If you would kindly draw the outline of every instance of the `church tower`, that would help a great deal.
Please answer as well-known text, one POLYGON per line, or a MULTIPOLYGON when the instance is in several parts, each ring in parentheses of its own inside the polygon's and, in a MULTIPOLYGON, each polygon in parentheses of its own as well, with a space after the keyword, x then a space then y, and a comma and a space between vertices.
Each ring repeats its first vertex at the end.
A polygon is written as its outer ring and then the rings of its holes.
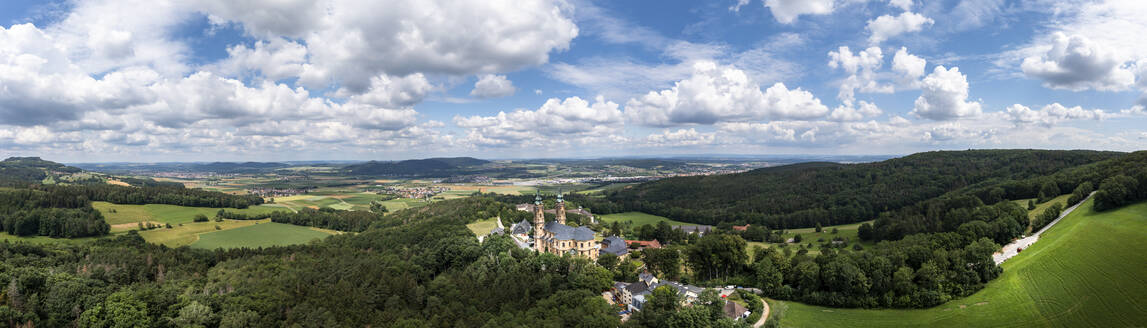
POLYGON ((535 249, 539 252, 544 252, 544 226, 545 222, 544 217, 544 208, 541 196, 540 195, 540 191, 538 191, 535 198, 534 215, 533 228, 534 226, 534 235, 535 249))
POLYGON ((555 205, 556 205, 556 219, 559 224, 566 224, 566 213, 564 201, 562 193, 560 187, 558 190, 557 197, 555 205))

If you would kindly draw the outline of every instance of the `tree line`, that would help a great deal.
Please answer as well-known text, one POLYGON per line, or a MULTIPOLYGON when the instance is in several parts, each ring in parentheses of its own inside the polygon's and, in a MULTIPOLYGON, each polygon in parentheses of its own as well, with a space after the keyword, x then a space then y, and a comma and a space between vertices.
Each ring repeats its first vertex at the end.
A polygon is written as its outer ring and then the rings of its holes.
POLYGON ((33 236, 37 235, 64 238, 82 237, 106 235, 110 229, 100 212, 94 209, 86 198, 67 193, 22 189, 0 190, 0 230, 14 236, 33 236))
POLYGON ((146 186, 134 187, 110 185, 34 185, 30 188, 84 197, 92 201, 105 201, 118 204, 163 204, 194 207, 245 208, 252 206, 263 204, 263 199, 255 195, 235 195, 214 191, 186 188, 179 186, 146 186))
MULTIPOLYGON (((646 183, 608 193, 606 198, 625 211, 639 211, 668 217, 682 221, 714 225, 723 222, 749 223, 784 229, 853 223, 875 218, 882 212, 899 209, 955 191, 976 187, 993 186, 1006 181, 1020 181, 1050 175, 1064 169, 1119 157, 1125 153, 1085 151, 1013 150, 971 150, 926 152, 880 162, 859 164, 807 163, 759 169, 739 174, 672 178, 646 183)), ((1034 181, 1003 186, 1003 194, 985 187, 983 199, 988 204, 1019 194, 1036 197, 1042 184, 1034 181)), ((1063 182, 1055 185, 1051 193, 1074 188, 1078 183, 1063 182)), ((594 208, 613 209, 604 204, 594 208)))

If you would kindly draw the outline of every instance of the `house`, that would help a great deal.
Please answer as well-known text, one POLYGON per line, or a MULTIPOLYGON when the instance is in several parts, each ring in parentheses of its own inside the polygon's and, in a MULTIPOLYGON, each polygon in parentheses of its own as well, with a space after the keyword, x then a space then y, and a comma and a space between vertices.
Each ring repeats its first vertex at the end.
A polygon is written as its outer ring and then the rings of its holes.
POLYGON ((601 252, 604 253, 609 253, 615 255, 620 258, 623 258, 628 255, 628 249, 626 241, 616 235, 605 238, 601 243, 602 247, 601 252))
POLYGON ((629 247, 638 248, 636 249, 641 250, 647 248, 653 248, 655 249, 663 247, 657 240, 650 241, 630 240, 625 240, 629 247))
POLYGON ((528 238, 529 234, 533 229, 532 225, 525 218, 523 220, 511 226, 511 234, 516 237, 525 240, 528 238))
POLYGON ((725 300, 725 304, 723 308, 723 312, 725 316, 729 318, 734 320, 738 320, 744 318, 746 318, 752 313, 743 306, 735 302, 725 300))
POLYGON ((742 226, 740 225, 736 225, 732 226, 733 230, 738 231, 747 231, 747 230, 751 225, 752 224, 747 224, 742 226))
POLYGON ((702 236, 710 232, 714 227, 707 225, 679 225, 673 227, 676 229, 680 229, 687 233, 693 234, 697 234, 702 236))

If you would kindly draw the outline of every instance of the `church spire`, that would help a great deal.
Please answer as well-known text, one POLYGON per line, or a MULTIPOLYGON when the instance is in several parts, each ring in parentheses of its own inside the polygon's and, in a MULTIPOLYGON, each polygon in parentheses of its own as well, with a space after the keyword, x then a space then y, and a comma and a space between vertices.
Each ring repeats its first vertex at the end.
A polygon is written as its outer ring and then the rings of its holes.
POLYGON ((566 222, 566 213, 565 206, 562 194, 560 187, 559 187, 555 204, 556 206, 555 212, 557 222, 564 225, 566 222))

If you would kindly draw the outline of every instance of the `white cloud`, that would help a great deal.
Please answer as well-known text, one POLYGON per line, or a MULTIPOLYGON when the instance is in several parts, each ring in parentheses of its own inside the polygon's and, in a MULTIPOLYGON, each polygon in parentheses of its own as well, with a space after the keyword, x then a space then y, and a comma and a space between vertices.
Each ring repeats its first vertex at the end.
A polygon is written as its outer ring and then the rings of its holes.
POLYGON ((934 20, 919 14, 910 12, 905 12, 896 16, 884 15, 880 16, 874 20, 868 21, 866 28, 871 34, 869 38, 870 44, 877 45, 884 41, 905 33, 912 33, 921 31, 925 26, 934 24, 934 20))
POLYGON ((910 54, 905 47, 901 47, 894 56, 892 63, 892 70, 900 75, 903 80, 915 82, 925 74, 926 60, 917 56, 910 54))
POLYGON ((879 47, 871 47, 859 52, 854 55, 848 46, 842 46, 838 50, 829 52, 830 61, 828 65, 832 68, 840 68, 850 75, 841 82, 838 98, 850 106, 855 99, 855 90, 866 93, 894 93, 894 85, 880 84, 875 73, 883 65, 883 53, 879 47))
MULTIPOLYGON (((352 95, 349 99, 353 102, 357 102, 387 108, 409 107, 421 102, 434 88, 422 73, 416 73, 402 77, 396 77, 384 75, 376 76, 371 79, 370 87, 363 93, 358 95, 352 95)), ((343 96, 353 93, 340 89, 338 95, 343 96)))
POLYGON ((802 15, 822 15, 832 13, 835 7, 835 0, 764 0, 764 5, 770 9, 775 19, 779 22, 785 24, 790 24, 794 22, 802 15))
POLYGON ((1124 60, 1106 47, 1079 35, 1069 36, 1058 32, 1053 35, 1050 49, 1041 56, 1032 56, 1024 59, 1022 65, 1023 72, 1030 77, 1041 79, 1046 87, 1079 91, 1088 89, 1105 90, 1120 90, 1125 89, 1134 83, 1134 74, 1123 66, 1124 60))
POLYGON ((470 130, 466 140, 476 145, 495 146, 518 146, 541 145, 550 142, 564 142, 604 136, 616 133, 622 124, 622 114, 617 103, 610 102, 599 96, 591 103, 578 97, 572 97, 564 99, 551 98, 536 110, 518 110, 511 112, 500 112, 493 116, 455 116, 454 123, 459 127, 470 130))
POLYGON ((875 104, 864 101, 859 101, 858 106, 855 108, 849 104, 846 104, 839 106, 833 110, 829 116, 829 119, 836 121, 856 121, 872 117, 878 116, 883 113, 875 104))
POLYGON ((712 124, 717 122, 767 119, 806 119, 824 116, 829 110, 809 92, 798 88, 790 90, 783 83, 777 83, 762 92, 759 86, 743 71, 730 66, 719 66, 711 62, 701 62, 694 65, 694 74, 687 79, 676 82, 672 88, 659 91, 652 91, 643 96, 628 100, 625 109, 626 116, 630 121, 649 126, 669 126, 687 124, 712 124))
POLYGON ((699 132, 692 128, 689 129, 680 129, 673 131, 667 129, 659 133, 651 134, 646 137, 646 143, 655 146, 693 146, 713 144, 716 137, 716 133, 711 133, 699 132))
POLYGON ((311 86, 322 86, 334 82, 354 93, 364 90, 369 86, 370 79, 381 74, 403 76, 415 73, 461 75, 504 72, 547 63, 550 52, 566 50, 579 31, 571 18, 572 8, 563 2, 554 0, 495 1, 427 1, 401 0, 393 1, 328 0, 319 2, 297 1, 262 1, 258 2, 206 1, 207 11, 218 21, 238 21, 249 33, 266 38, 282 37, 303 39, 307 47, 313 72, 305 76, 304 82, 311 86))
POLYGON ((274 38, 269 41, 257 41, 254 45, 254 49, 250 48, 245 45, 235 45, 227 49, 229 56, 218 63, 210 66, 205 69, 216 71, 226 76, 235 77, 245 76, 250 72, 274 81, 300 76, 304 71, 307 60, 307 50, 305 45, 279 38, 274 38))
POLYGON ((889 3, 891 6, 899 8, 905 11, 910 11, 912 6, 913 6, 913 0, 890 0, 889 3))
POLYGON ((514 94, 516 90, 512 82, 503 75, 496 75, 488 74, 480 77, 478 81, 475 84, 473 89, 470 93, 471 96, 482 98, 497 98, 510 96, 514 94))
POLYGON ((946 70, 943 66, 937 66, 932 73, 925 77, 922 83, 922 95, 916 99, 913 114, 920 117, 935 120, 949 120, 958 118, 976 116, 981 113, 981 104, 977 102, 967 102, 969 86, 965 75, 961 74, 956 66, 946 70))
POLYGON ((1079 106, 1071 107, 1067 107, 1057 103, 1053 103, 1043 107, 1039 110, 1033 110, 1026 106, 1018 104, 1014 104, 1008 107, 1005 111, 1012 121, 1018 124, 1040 124, 1046 126, 1051 126, 1064 121, 1073 120, 1100 120, 1116 116, 1099 109, 1086 110, 1079 106))

